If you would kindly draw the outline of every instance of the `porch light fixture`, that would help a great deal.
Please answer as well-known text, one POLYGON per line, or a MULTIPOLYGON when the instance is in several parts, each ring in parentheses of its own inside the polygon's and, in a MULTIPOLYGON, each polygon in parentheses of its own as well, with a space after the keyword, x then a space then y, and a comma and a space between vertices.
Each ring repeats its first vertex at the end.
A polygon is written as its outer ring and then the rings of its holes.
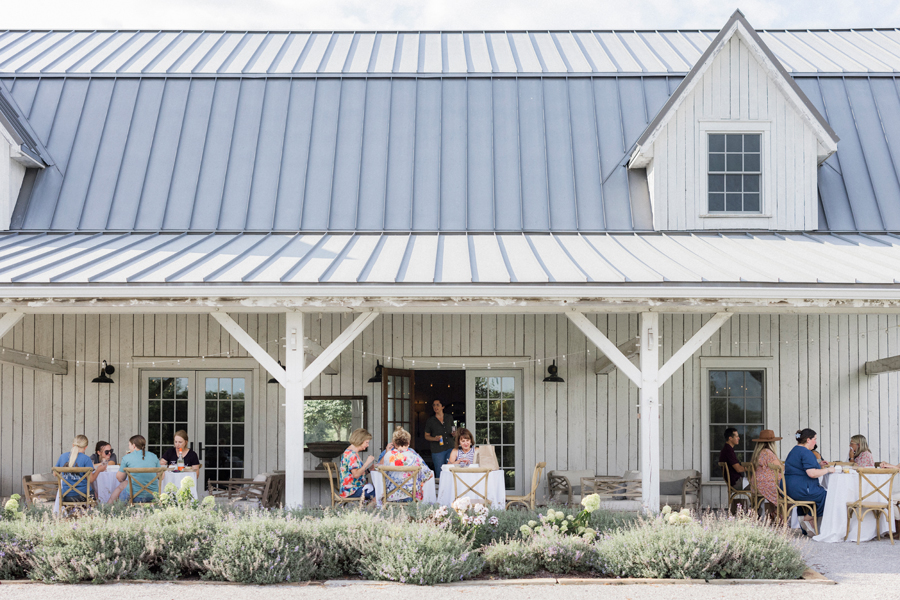
POLYGON ((376 362, 375 375, 368 379, 368 383, 382 383, 382 373, 383 367, 377 359, 376 362))
POLYGON ((564 382, 564 379, 558 376, 558 368, 554 359, 553 363, 547 367, 548 375, 543 380, 543 382, 562 383, 564 382))
MULTIPOLYGON (((279 383, 277 379, 273 377, 267 381, 267 384, 274 384, 279 383)), ((278 366, 284 369, 284 368, 282 364, 279 359, 278 364, 278 366)))
POLYGON ((98 383, 111 384, 115 382, 111 378, 107 377, 115 372, 115 368, 107 363, 104 359, 101 364, 100 374, 92 380, 92 383, 98 383))

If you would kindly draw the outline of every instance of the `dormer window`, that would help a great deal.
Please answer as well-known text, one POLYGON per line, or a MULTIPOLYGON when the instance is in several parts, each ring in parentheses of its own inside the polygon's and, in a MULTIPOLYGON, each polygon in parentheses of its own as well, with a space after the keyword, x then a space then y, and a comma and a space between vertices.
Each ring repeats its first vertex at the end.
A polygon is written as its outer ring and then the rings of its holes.
POLYGON ((761 209, 760 195, 761 161, 761 133, 708 133, 708 213, 760 213, 761 209))

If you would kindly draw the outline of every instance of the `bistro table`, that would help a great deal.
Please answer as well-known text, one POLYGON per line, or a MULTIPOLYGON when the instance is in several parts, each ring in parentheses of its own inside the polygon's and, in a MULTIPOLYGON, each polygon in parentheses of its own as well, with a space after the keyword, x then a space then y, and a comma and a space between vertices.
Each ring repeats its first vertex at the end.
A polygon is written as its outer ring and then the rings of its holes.
MULTIPOLYGON (((818 536, 812 539, 821 542, 838 542, 843 541, 856 542, 859 522, 855 516, 850 519, 850 532, 847 536, 848 511, 846 503, 856 501, 860 498, 859 484, 860 476, 856 473, 843 472, 826 475, 823 479, 822 485, 828 490, 818 536)), ((868 513, 863 520, 860 541, 867 541, 876 537, 876 521, 874 513, 868 513)), ((897 516, 896 510, 892 503, 891 516, 886 523, 881 524, 883 535, 889 529, 895 532, 894 523, 897 516)), ((869 475, 868 477, 877 485, 888 480, 893 475, 869 475)), ((863 494, 872 491, 873 487, 865 482, 863 494)), ((869 497, 870 501, 877 502, 883 500, 879 495, 869 497)))
POLYGON ((197 472, 192 469, 186 469, 183 471, 167 470, 162 481, 162 488, 160 492, 164 491, 166 486, 170 483, 174 484, 176 488, 180 488, 182 480, 188 477, 193 477, 195 485, 190 489, 194 499, 198 499, 197 482, 197 472))
MULTIPOLYGON (((384 491, 384 476, 382 472, 372 470, 371 473, 371 480, 375 490, 375 495, 377 506, 382 506, 382 502, 384 491)), ((436 504, 437 499, 435 479, 432 475, 423 485, 423 498, 420 502, 431 504, 436 504)))
MULTIPOLYGON (((506 494, 504 474, 502 470, 496 470, 488 473, 488 485, 487 495, 493 509, 504 509, 506 502, 506 494)), ((450 470, 451 465, 444 464, 441 471, 441 484, 438 491, 438 503, 449 507, 455 499, 454 483, 453 474, 450 470)), ((482 473, 457 473, 461 480, 477 489, 483 489, 483 484, 475 485, 483 475, 482 473)), ((462 496, 472 498, 479 498, 473 492, 468 491, 462 496)))
POLYGON ((105 471, 99 473, 96 480, 92 484, 92 489, 96 491, 96 496, 99 503, 107 503, 112 493, 120 483, 116 477, 119 470, 119 465, 109 465, 105 471))

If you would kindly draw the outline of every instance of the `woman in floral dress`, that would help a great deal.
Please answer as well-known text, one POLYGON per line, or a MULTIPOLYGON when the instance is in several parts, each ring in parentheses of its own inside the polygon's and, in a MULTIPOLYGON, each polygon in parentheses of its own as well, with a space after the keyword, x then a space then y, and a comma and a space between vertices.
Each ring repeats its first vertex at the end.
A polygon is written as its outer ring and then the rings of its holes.
POLYGON ((780 441, 782 437, 775 437, 773 430, 763 430, 758 438, 751 440, 757 444, 750 462, 754 465, 755 484, 758 493, 767 501, 766 508, 766 513, 771 515, 777 513, 778 498, 777 489, 776 472, 769 468, 769 464, 782 464, 778 457, 775 442, 780 441))
MULTIPOLYGON (((416 479, 414 491, 411 482, 403 485, 408 491, 414 493, 416 499, 422 501, 424 483, 433 477, 433 472, 416 452, 409 448, 411 437, 409 432, 398 426, 393 434, 392 444, 388 448, 381 459, 381 464, 388 466, 403 466, 407 467, 418 466, 420 470, 416 479)), ((390 502, 410 501, 410 497, 399 491, 393 491, 386 500, 390 502)), ((398 485, 405 480, 406 475, 402 473, 385 473, 385 477, 389 477, 398 485)))
POLYGON ((370 456, 363 462, 358 453, 368 449, 372 436, 366 429, 361 428, 353 431, 350 437, 350 444, 341 457, 340 470, 340 496, 346 498, 357 498, 364 494, 366 499, 374 498, 374 491, 364 491, 366 473, 375 461, 374 457, 370 456))
POLYGON ((849 458, 857 467, 864 468, 875 468, 875 463, 874 458, 868 446, 866 437, 862 435, 855 435, 851 437, 849 458))

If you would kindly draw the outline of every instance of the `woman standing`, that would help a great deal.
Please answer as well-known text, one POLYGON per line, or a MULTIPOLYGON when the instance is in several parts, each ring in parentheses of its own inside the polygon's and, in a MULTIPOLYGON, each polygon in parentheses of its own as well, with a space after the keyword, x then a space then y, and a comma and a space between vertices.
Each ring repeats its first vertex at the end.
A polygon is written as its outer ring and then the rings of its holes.
POLYGON ((201 465, 198 457, 194 451, 188 448, 188 436, 187 432, 183 430, 179 430, 174 435, 174 447, 168 449, 163 455, 159 462, 161 466, 165 466, 169 464, 180 466, 179 470, 183 470, 188 469, 198 473, 201 465))
POLYGON ((61 454, 54 467, 67 467, 94 468, 93 472, 86 478, 82 479, 81 475, 74 473, 63 474, 63 479, 72 484, 72 488, 65 487, 66 494, 62 497, 64 501, 72 502, 87 501, 87 481, 94 482, 101 471, 106 471, 106 464, 101 463, 95 469, 93 461, 84 453, 90 443, 85 435, 77 435, 73 440, 71 450, 67 453, 61 454), (82 494, 77 493, 76 490, 82 494))
POLYGON ((451 453, 448 463, 454 465, 458 465, 461 467, 467 467, 475 462, 475 453, 476 449, 474 445, 474 439, 472 434, 467 428, 461 428, 457 434, 456 447, 451 453))
MULTIPOLYGON (((819 468, 818 462, 812 452, 812 448, 817 445, 817 435, 815 431, 807 428, 796 432, 797 445, 793 448, 786 459, 784 467, 786 492, 793 500, 810 501, 815 503, 817 515, 821 516, 824 512, 824 506, 827 492, 819 483, 818 478, 825 474, 836 472, 833 467, 819 468)), ((807 515, 801 520, 801 524, 807 533, 815 533, 812 523, 812 515, 807 515)))
POLYGON ((758 493, 764 497, 767 502, 766 507, 766 514, 773 514, 777 513, 778 500, 776 474, 768 465, 773 464, 782 464, 777 455, 775 442, 780 441, 782 437, 775 437, 773 430, 763 430, 758 438, 752 440, 756 445, 751 460, 754 467, 755 484, 758 493))
POLYGON ((857 467, 866 468, 875 468, 875 462, 872 454, 868 446, 866 437, 858 434, 851 437, 850 444, 849 460, 853 462, 857 467))
POLYGON ((357 498, 365 494, 365 499, 374 498, 374 491, 364 490, 366 473, 368 469, 375 461, 374 457, 370 456, 363 462, 358 453, 367 450, 373 436, 365 428, 359 428, 352 432, 349 440, 350 444, 341 456, 340 471, 340 496, 346 498, 357 498))
MULTIPOLYGON (((411 436, 406 430, 399 426, 395 430, 392 437, 392 447, 387 450, 382 460, 382 464, 388 466, 421 467, 416 479, 414 491, 411 482, 404 486, 410 492, 414 494, 417 500, 423 500, 423 486, 434 474, 421 457, 413 450, 409 448, 411 436)), ((410 501, 409 496, 399 491, 395 491, 386 499, 390 502, 405 501, 410 501)), ((405 476, 401 474, 384 473, 385 477, 390 477, 397 487, 403 480, 405 476)))

